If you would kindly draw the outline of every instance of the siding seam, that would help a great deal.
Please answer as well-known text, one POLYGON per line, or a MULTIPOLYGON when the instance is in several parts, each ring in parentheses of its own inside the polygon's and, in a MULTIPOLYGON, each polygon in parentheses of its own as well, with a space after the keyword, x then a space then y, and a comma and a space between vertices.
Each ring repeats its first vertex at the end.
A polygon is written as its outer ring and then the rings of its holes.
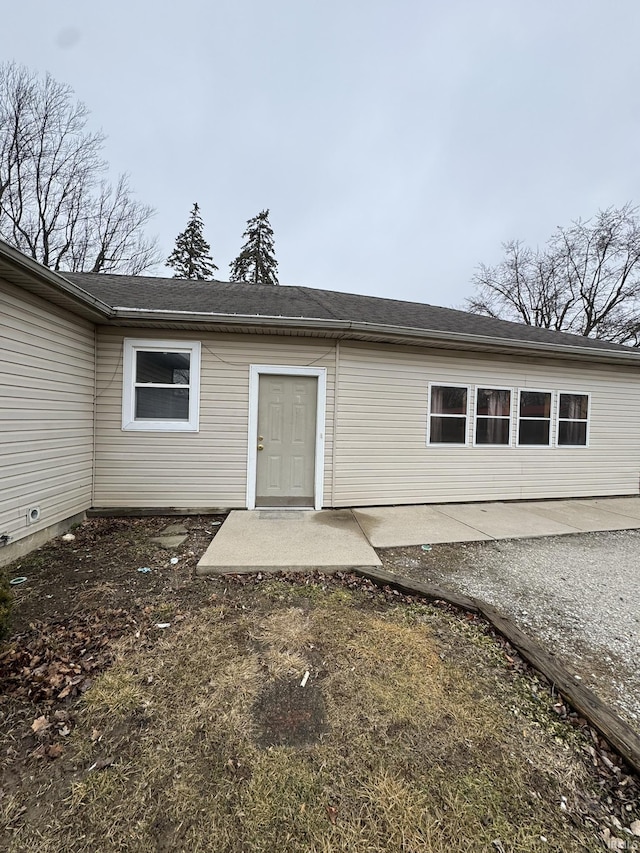
POLYGON ((340 341, 338 340, 335 347, 335 363, 333 413, 333 430, 332 445, 331 468, 331 507, 335 506, 336 470, 337 442, 338 420, 339 377, 340 375, 340 341))

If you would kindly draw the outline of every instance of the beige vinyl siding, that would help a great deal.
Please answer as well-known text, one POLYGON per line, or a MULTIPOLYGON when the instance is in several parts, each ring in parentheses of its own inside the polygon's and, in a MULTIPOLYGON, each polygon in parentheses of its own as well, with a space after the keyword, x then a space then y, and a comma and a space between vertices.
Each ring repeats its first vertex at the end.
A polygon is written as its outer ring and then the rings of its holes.
MULTIPOLYGON (((496 500, 638 494, 640 470, 640 376, 635 368, 535 359, 520 359, 479 354, 458 354, 419 348, 380 346, 341 342, 340 354, 334 470, 334 506, 496 500), (476 386, 512 388, 514 413, 518 388, 591 393, 589 448, 516 447, 517 416, 512 419, 513 446, 473 446, 472 429, 476 386), (428 383, 470 385, 469 447, 426 446, 428 383)), ((554 431, 556 411, 551 424, 554 431)))
MULTIPOLYGON (((230 335, 199 332, 101 328, 99 334, 94 506, 245 507, 246 499, 249 365, 262 364, 327 367, 327 406, 325 439, 324 506, 338 506, 637 494, 640 471, 640 382, 634 369, 567 361, 447 352, 423 348, 344 342, 339 343, 339 382, 335 382, 336 344, 329 340, 253 335, 230 335), (121 430, 123 337, 157 340, 196 340, 202 343, 200 429, 198 433, 121 430), (518 388, 590 393, 590 446, 586 448, 516 447, 517 421, 515 414, 518 388), (426 446, 428 387, 430 383, 469 385, 471 398, 468 447, 426 446), (512 446, 472 446, 472 428, 476 386, 512 388, 512 446), (334 411, 334 393, 340 402, 334 411)), ((556 409, 551 427, 555 431, 556 409)))
POLYGON ((335 345, 332 341, 256 335, 228 335, 199 332, 139 329, 115 330, 102 328, 98 330, 98 359, 96 452, 94 505, 101 507, 246 507, 249 386, 249 365, 258 364, 327 367, 327 399, 324 484, 326 504, 330 496, 333 441, 333 400, 335 345), (122 366, 124 337, 160 340, 200 341, 202 345, 200 411, 199 432, 122 431, 122 366))
POLYGON ((94 335, 92 324, 53 306, 38 297, 25 293, 0 278, 0 534, 7 533, 14 541, 49 527, 87 509, 91 504, 93 448, 94 335), (40 506, 40 521, 27 524, 27 508, 40 506))

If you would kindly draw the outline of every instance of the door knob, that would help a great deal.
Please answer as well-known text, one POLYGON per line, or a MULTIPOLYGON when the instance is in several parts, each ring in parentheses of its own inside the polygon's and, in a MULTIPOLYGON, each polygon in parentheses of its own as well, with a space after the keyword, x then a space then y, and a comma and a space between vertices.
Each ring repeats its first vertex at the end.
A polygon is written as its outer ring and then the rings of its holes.
POLYGON ((264 449, 264 445, 260 444, 258 444, 257 449, 258 451, 262 451, 264 449))

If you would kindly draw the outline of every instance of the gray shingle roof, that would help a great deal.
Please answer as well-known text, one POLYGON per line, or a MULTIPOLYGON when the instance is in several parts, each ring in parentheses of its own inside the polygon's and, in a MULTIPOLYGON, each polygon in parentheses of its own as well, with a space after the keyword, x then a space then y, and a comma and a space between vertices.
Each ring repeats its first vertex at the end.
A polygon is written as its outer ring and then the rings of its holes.
POLYGON ((259 286, 242 283, 188 281, 168 278, 82 273, 61 273, 65 278, 114 308, 144 309, 150 311, 186 312, 259 317, 330 320, 390 326, 399 328, 524 342, 534 344, 580 347, 591 350, 629 351, 627 347, 581 336, 548 330, 432 305, 295 286, 259 286))

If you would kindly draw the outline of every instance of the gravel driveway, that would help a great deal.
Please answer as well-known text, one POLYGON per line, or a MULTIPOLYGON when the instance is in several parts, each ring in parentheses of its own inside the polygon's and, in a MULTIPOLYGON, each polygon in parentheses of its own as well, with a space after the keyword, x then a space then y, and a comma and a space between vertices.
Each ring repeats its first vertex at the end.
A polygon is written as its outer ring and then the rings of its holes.
POLYGON ((429 553, 416 549, 390 549, 383 553, 385 568, 432 582, 485 600, 512 617, 518 626, 535 637, 589 687, 610 703, 619 714, 640 732, 640 530, 582 534, 568 536, 434 547, 429 553))

